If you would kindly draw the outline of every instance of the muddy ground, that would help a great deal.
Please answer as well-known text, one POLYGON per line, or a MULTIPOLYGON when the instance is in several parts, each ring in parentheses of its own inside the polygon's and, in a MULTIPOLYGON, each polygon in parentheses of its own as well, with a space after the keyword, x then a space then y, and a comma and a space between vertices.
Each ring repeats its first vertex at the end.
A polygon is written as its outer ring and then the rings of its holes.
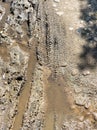
POLYGON ((28 0, 0 0, 0 130, 97 130, 97 66, 97 1, 95 0, 28 0))

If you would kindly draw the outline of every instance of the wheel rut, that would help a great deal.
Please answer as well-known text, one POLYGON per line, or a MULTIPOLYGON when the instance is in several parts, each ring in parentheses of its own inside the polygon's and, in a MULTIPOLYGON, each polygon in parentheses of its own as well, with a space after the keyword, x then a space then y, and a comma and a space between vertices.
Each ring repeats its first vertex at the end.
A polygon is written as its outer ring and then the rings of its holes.
POLYGON ((59 78, 60 79, 49 79, 48 82, 48 89, 46 90, 47 100, 47 108, 46 115, 45 126, 44 130, 57 130, 55 129, 61 130, 63 122, 65 117, 69 115, 73 115, 73 110, 72 112, 70 105, 71 107, 71 104, 68 98, 69 97, 65 91, 66 84, 63 80, 59 78))
POLYGON ((22 126, 22 122, 25 111, 26 110, 30 95, 32 87, 32 82, 34 69, 36 64, 36 57, 35 48, 31 48, 29 51, 29 60, 28 64, 27 73, 26 75, 27 79, 24 85, 19 97, 19 101, 17 109, 18 110, 16 115, 15 118, 12 130, 20 130, 22 126))

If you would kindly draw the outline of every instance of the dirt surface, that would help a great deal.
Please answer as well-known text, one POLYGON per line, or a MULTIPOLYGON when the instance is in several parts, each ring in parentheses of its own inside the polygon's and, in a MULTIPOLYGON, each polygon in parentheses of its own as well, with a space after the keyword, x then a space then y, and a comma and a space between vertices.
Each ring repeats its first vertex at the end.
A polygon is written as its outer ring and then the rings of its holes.
POLYGON ((0 130, 68 130, 97 130, 97 66, 96 68, 97 62, 97 0, 88 0, 84 1, 80 0, 21 0, 8 0, 3 1, 1 0, 0 3, 0 130))

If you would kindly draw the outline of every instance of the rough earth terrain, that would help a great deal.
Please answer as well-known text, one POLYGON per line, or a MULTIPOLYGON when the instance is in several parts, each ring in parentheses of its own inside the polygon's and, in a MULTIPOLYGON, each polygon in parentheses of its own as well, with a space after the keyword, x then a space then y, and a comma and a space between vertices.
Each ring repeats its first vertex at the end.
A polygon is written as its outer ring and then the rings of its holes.
POLYGON ((97 130, 97 66, 97 0, 0 0, 0 130, 97 130))

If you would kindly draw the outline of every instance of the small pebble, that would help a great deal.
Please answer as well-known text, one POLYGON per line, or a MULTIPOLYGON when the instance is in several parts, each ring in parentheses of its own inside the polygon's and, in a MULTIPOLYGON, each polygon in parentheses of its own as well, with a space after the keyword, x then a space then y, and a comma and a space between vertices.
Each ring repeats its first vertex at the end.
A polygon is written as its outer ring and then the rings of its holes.
POLYGON ((88 100, 88 102, 86 102, 84 107, 87 109, 91 106, 91 104, 88 100))
POLYGON ((90 71, 87 70, 83 72, 83 76, 85 76, 90 75, 90 71))
POLYGON ((74 76, 78 74, 78 70, 76 69, 72 70, 72 74, 71 72, 72 76, 74 76))
POLYGON ((74 28, 73 27, 69 27, 69 29, 71 32, 74 28))
POLYGON ((82 24, 85 22, 82 20, 79 22, 82 24))
POLYGON ((66 67, 67 65, 66 61, 65 63, 62 64, 61 67, 66 67))
POLYGON ((78 120, 83 121, 84 120, 84 116, 82 116, 78 118, 80 119, 78 120))
POLYGON ((2 107, 1 110, 4 111, 5 109, 5 107, 2 107))
POLYGON ((5 80, 4 85, 7 85, 7 81, 6 82, 5 80))
POLYGON ((54 3, 53 2, 53 7, 57 7, 58 6, 54 3))
POLYGON ((5 72, 2 77, 4 80, 5 78, 5 72))
POLYGON ((73 105, 72 104, 71 109, 75 109, 76 107, 77 106, 73 105))
POLYGON ((61 1, 59 0, 55 0, 53 1, 59 3, 61 1))
POLYGON ((58 15, 61 16, 65 13, 61 11, 60 11, 55 13, 58 15))

